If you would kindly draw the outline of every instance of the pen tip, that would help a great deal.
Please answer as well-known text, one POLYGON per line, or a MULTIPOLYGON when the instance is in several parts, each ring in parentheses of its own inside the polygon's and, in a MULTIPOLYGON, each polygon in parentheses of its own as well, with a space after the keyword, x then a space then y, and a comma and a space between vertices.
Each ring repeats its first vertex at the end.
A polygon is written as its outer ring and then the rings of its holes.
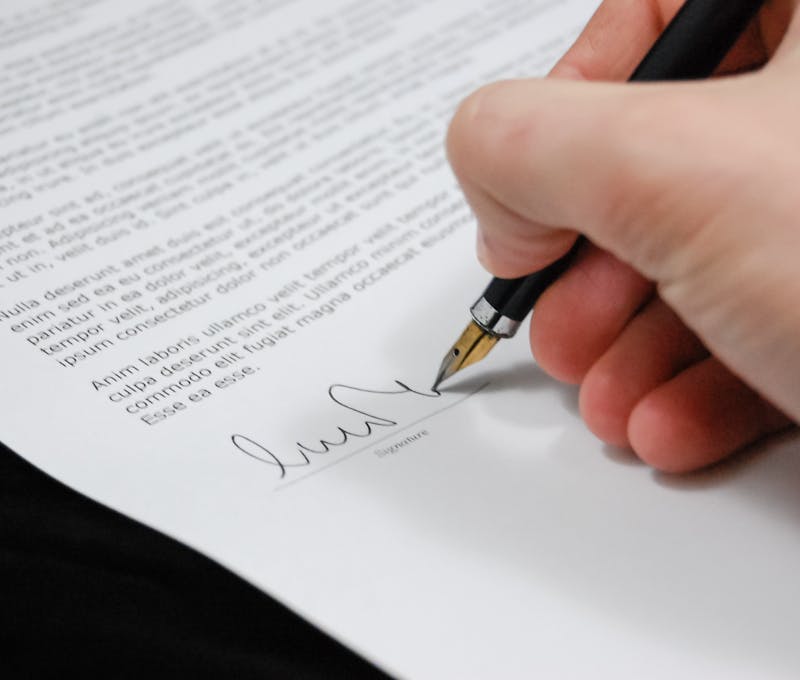
POLYGON ((444 357, 431 391, 438 392, 439 385, 463 368, 472 364, 484 358, 498 341, 498 337, 488 333, 473 321, 468 326, 453 346, 444 357))

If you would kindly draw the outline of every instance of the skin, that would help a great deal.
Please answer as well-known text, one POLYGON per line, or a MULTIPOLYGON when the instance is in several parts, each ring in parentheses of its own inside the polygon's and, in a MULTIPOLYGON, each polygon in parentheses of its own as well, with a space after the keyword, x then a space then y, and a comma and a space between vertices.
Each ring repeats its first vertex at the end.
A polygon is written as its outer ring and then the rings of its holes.
POLYGON ((618 82, 626 79, 680 6, 681 0, 606 0, 549 78, 495 83, 471 95, 458 109, 448 132, 450 162, 479 221, 478 252, 482 264, 495 276, 516 277, 533 272, 565 253, 579 231, 590 239, 572 268, 538 301, 531 327, 531 347, 539 365, 557 379, 580 385, 580 409, 587 426, 607 443, 632 448, 643 460, 664 471, 684 472, 714 463, 758 439, 800 421, 800 59, 800 14, 797 0, 769 2, 720 68, 717 78, 699 82, 631 84, 618 82))

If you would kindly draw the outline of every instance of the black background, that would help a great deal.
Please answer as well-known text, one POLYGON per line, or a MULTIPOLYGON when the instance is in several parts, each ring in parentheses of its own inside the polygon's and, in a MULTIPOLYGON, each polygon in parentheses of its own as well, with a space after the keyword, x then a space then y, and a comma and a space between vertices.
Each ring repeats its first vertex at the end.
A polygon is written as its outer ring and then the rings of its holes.
POLYGON ((383 674, 272 599, 202 555, 71 490, 41 472, 0 444, 0 665, 3 678, 59 676, 66 671, 80 672, 84 677, 141 678, 164 676, 202 678, 386 678, 383 674))

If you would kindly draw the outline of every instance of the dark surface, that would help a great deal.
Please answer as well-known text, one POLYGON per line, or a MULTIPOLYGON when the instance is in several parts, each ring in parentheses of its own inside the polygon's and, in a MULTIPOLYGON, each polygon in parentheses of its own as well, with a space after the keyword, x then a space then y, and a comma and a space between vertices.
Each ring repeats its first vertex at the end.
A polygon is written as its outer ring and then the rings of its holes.
POLYGON ((0 445, 0 665, 3 678, 63 676, 66 671, 76 671, 83 677, 130 678, 164 677, 221 678, 382 678, 386 676, 270 598, 205 557, 64 487, 0 445))

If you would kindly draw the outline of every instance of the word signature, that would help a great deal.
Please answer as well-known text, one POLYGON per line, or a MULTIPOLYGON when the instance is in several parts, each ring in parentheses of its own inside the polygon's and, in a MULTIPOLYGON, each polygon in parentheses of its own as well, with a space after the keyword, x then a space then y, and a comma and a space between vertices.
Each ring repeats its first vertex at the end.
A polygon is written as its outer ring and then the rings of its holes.
POLYGON ((437 391, 427 393, 415 390, 399 381, 394 382, 400 389, 387 391, 373 390, 340 384, 330 386, 327 393, 331 401, 343 409, 363 417, 363 421, 355 427, 334 426, 335 434, 330 438, 320 438, 317 444, 310 446, 297 441, 295 452, 277 453, 247 435, 233 434, 231 440, 237 450, 257 460, 277 468, 281 479, 285 477, 289 468, 298 468, 310 466, 316 456, 327 454, 333 449, 343 447, 355 440, 368 438, 375 435, 380 428, 390 428, 399 425, 398 421, 391 418, 360 410, 346 401, 346 395, 355 393, 377 395, 415 395, 425 398, 438 398, 442 395, 437 391))

